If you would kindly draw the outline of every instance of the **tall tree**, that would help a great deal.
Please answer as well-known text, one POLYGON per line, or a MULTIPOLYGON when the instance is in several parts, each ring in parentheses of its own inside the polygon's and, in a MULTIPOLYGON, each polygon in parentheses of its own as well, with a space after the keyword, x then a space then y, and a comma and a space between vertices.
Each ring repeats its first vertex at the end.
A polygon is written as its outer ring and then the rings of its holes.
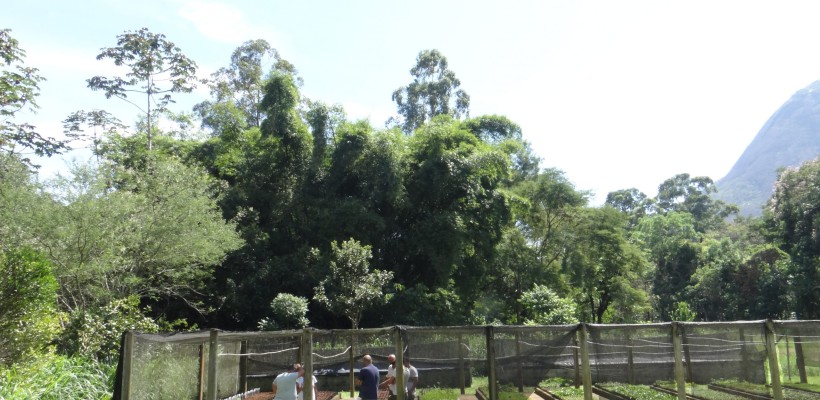
MULTIPOLYGON (((67 147, 65 142, 49 137, 42 136, 32 124, 15 122, 14 118, 17 113, 23 110, 33 111, 37 109, 36 97, 39 96, 39 83, 44 80, 36 68, 24 66, 25 51, 19 47, 19 42, 11 36, 9 29, 0 29, 0 87, 0 151, 17 155, 30 151, 39 156, 50 156, 59 153, 67 147)), ((20 160, 31 166, 35 166, 25 154, 20 160)))
POLYGON ((387 271, 371 270, 369 264, 372 252, 370 246, 362 246, 357 240, 350 239, 338 245, 335 241, 331 245, 332 251, 329 274, 315 289, 314 300, 336 313, 342 314, 350 320, 353 329, 357 329, 365 311, 374 305, 384 301, 384 288, 393 276, 392 272, 387 271))
POLYGON ((570 278, 570 282, 577 290, 577 302, 582 307, 584 319, 598 323, 609 322, 639 322, 641 314, 645 312, 648 306, 648 296, 639 283, 643 280, 647 264, 638 247, 631 243, 627 238, 625 229, 626 219, 623 214, 610 207, 585 209, 575 230, 576 238, 563 262, 563 268, 570 278))
POLYGON ((509 170, 508 157, 496 149, 482 142, 449 116, 438 116, 420 129, 411 137, 405 166, 407 174, 404 180, 407 193, 407 201, 399 218, 400 230, 396 238, 395 264, 403 266, 396 276, 403 283, 423 283, 430 288, 447 287, 450 280, 455 280, 457 293, 466 309, 460 310, 466 313, 479 295, 478 289, 486 283, 487 272, 493 262, 497 243, 501 240, 504 228, 510 220, 510 205, 502 187, 509 170))
POLYGON ((154 118, 160 112, 166 110, 168 104, 173 102, 171 93, 187 93, 192 91, 197 80, 195 62, 183 54, 181 49, 172 42, 167 40, 163 34, 154 34, 145 27, 137 31, 129 31, 117 36, 117 47, 102 48, 96 60, 111 59, 116 66, 126 66, 130 71, 123 77, 110 77, 96 76, 87 80, 88 87, 94 90, 102 90, 107 98, 116 97, 126 101, 138 108, 146 116, 148 141, 148 149, 152 148, 152 129, 154 118), (141 94, 145 96, 144 108, 128 98, 128 92, 141 94))
POLYGON ((205 101, 196 105, 194 109, 203 119, 203 125, 213 130, 215 134, 222 134, 222 131, 232 124, 240 124, 244 127, 260 127, 265 115, 260 105, 265 94, 264 86, 271 73, 285 73, 293 76, 297 83, 301 84, 301 78, 297 78, 297 71, 291 63, 281 57, 278 51, 265 40, 259 39, 245 42, 232 53, 230 66, 221 68, 215 72, 207 82, 214 100, 205 101))
POLYGON ((783 250, 791 256, 794 264, 791 273, 793 277, 797 315, 801 319, 817 319, 820 315, 820 234, 820 162, 820 158, 805 163, 798 168, 786 169, 781 172, 774 186, 774 193, 769 201, 767 219, 774 230, 775 236, 783 250))
POLYGON ((655 265, 653 288, 653 292, 657 297, 658 303, 656 307, 661 319, 669 320, 670 314, 677 303, 684 300, 684 290, 690 283, 690 279, 699 265, 701 248, 699 242, 702 236, 696 229, 694 217, 690 213, 673 211, 666 214, 657 214, 643 218, 637 226, 634 236, 645 251, 649 260, 655 265))
POLYGON ((737 206, 729 205, 722 201, 712 199, 711 194, 717 191, 712 179, 704 176, 692 177, 684 172, 666 180, 659 186, 655 204, 657 211, 662 213, 673 212, 686 212, 694 216, 695 228, 702 233, 720 227, 726 218, 738 212, 737 206))
POLYGON ((456 118, 469 115, 469 95, 460 88, 461 83, 453 71, 449 70, 446 57, 437 50, 425 50, 420 52, 416 60, 416 65, 409 71, 414 79, 408 86, 400 88, 393 92, 392 99, 396 102, 398 112, 401 118, 400 124, 404 132, 410 133, 437 115, 446 115, 456 118))

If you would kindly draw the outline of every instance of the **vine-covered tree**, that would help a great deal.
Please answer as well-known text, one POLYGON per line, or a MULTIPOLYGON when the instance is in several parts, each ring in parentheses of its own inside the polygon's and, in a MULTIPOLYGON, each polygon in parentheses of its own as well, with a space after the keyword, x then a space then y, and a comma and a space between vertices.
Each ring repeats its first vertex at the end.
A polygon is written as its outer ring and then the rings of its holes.
POLYGON ((87 80, 89 89, 104 91, 106 98, 117 97, 137 107, 146 117, 147 124, 148 148, 152 148, 153 121, 158 114, 167 109, 167 105, 173 102, 171 93, 187 93, 192 91, 197 80, 196 76, 197 64, 183 54, 181 49, 172 42, 165 39, 165 35, 152 33, 146 27, 136 31, 129 31, 117 36, 117 46, 102 49, 96 60, 111 59, 116 66, 126 66, 130 71, 123 77, 118 76, 110 77, 96 76, 87 80), (144 95, 145 106, 141 106, 128 98, 128 93, 136 93, 144 95))

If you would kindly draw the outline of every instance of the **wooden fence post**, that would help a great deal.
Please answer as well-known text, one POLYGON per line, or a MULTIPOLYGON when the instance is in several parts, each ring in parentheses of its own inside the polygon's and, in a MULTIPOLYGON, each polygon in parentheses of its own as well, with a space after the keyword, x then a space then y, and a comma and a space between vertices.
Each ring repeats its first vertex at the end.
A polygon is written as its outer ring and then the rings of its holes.
POLYGON ((775 331, 773 321, 769 319, 765 321, 765 333, 767 353, 768 353, 769 368, 771 379, 771 384, 774 400, 783 400, 783 394, 780 380, 779 359, 778 361, 775 335, 775 331))
POLYGON ((355 389, 355 374, 354 367, 355 369, 354 351, 355 345, 354 332, 352 329, 350 332, 350 342, 349 365, 349 378, 350 398, 356 398, 355 389))
POLYGON ((395 384, 397 393, 397 400, 405 400, 405 392, 406 384, 404 378, 404 368, 403 364, 404 354, 404 347, 402 339, 401 330, 400 326, 396 326, 394 332, 394 337, 396 360, 395 362, 396 380, 395 384))
POLYGON ((204 400, 205 388, 205 345, 200 343, 199 348, 199 361, 198 384, 198 400, 204 400))
POLYGON ((584 396, 584 400, 593 400, 591 369, 587 338, 587 325, 582 323, 583 324, 579 324, 578 333, 578 340, 580 345, 581 361, 581 373, 583 385, 584 396))
POLYGON ((304 328, 302 336, 302 346, 303 350, 302 357, 304 374, 303 379, 303 398, 306 400, 314 400, 314 385, 313 380, 314 376, 313 369, 313 347, 312 332, 310 328, 304 328))
POLYGON ((129 330, 125 334, 123 345, 123 362, 121 388, 121 400, 131 400, 131 379, 134 348, 134 343, 135 341, 133 332, 129 330))
POLYGON ((247 384, 248 358, 247 354, 248 350, 248 340, 242 340, 240 343, 240 353, 241 355, 239 361, 239 383, 240 393, 244 393, 248 391, 247 384))
POLYGON ((465 395, 465 389, 466 381, 464 359, 464 349, 463 336, 460 332, 458 335, 458 346, 459 368, 460 395, 465 395))
POLYGON ((523 393, 523 380, 524 382, 523 373, 523 366, 521 354, 520 343, 520 332, 516 331, 515 334, 515 349, 516 353, 517 369, 518 391, 523 393))
POLYGON ((793 341, 795 350, 795 355, 796 365, 800 379, 800 383, 808 383, 804 355, 803 350, 801 333, 798 329, 793 341))
POLYGON ((488 325, 485 329, 488 376, 488 386, 490 400, 498 400, 498 394, 496 370, 494 340, 494 330, 492 326, 488 325))
POLYGON ((671 329, 673 345, 674 359, 674 372, 677 385, 677 394, 679 400, 686 400, 686 386, 684 369, 683 364, 681 332, 680 326, 678 322, 671 322, 671 329))
POLYGON ((210 329, 209 348, 209 354, 207 390, 207 400, 217 400, 217 387, 218 355, 219 351, 218 344, 218 329, 210 329))

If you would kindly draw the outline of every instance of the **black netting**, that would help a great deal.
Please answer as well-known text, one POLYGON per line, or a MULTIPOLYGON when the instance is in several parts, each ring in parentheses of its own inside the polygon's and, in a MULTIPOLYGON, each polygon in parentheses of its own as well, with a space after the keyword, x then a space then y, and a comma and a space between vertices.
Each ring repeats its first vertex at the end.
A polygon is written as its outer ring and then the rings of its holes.
POLYGON ((690 382, 706 384, 715 380, 726 379, 743 381, 762 384, 766 382, 766 366, 767 355, 765 343, 765 326, 763 321, 751 322, 721 323, 683 323, 681 337, 686 380, 690 382))
MULTIPOLYGON (((170 399, 182 399, 197 398, 199 386, 200 356, 200 341, 178 343, 171 341, 166 341, 164 337, 157 335, 139 335, 135 337, 131 373, 131 398, 137 400, 170 399)), ((208 348, 206 332, 204 346, 204 352, 207 361, 208 348)))
POLYGON ((785 384, 799 386, 803 384, 820 382, 820 321, 776 321, 774 325, 777 336, 777 349, 780 368, 781 381, 785 384))
POLYGON ((383 374, 386 373, 387 364, 386 360, 388 355, 396 352, 393 333, 396 329, 369 329, 352 331, 348 330, 330 331, 314 331, 312 335, 313 345, 313 355, 312 360, 314 372, 318 380, 317 384, 321 391, 346 392, 354 391, 354 396, 357 390, 353 387, 353 378, 351 371, 355 374, 362 365, 360 361, 365 354, 369 354, 373 361, 383 374))
POLYGON ((444 327, 428 328, 408 327, 403 329, 403 340, 405 347, 405 356, 409 357, 411 364, 418 370, 420 387, 432 387, 453 388, 470 387, 473 377, 487 377, 487 359, 486 330, 482 327, 444 327))
POLYGON ((674 380, 674 357, 671 324, 647 324, 645 325, 589 325, 589 335, 587 340, 589 352, 591 376, 593 382, 618 382, 640 384, 651 384, 660 380, 674 380))
MULTIPOLYGON (((582 378, 583 355, 577 342, 579 325, 563 326, 423 327, 397 327, 357 330, 254 332, 215 332, 218 340, 216 378, 217 396, 223 399, 256 388, 269 392, 274 377, 296 362, 311 364, 321 391, 356 395, 353 375, 362 365, 360 358, 368 353, 382 374, 386 373, 388 354, 401 352, 419 372, 420 388, 464 388, 489 385, 489 377, 494 375, 500 385, 535 386, 549 378, 560 377, 572 380, 582 378), (313 354, 306 354, 308 343, 313 354), (396 348, 400 338, 402 349, 396 348)), ((781 381, 785 385, 802 387, 820 380, 820 321, 773 321, 775 336, 769 336, 766 321, 627 325, 586 325, 586 344, 591 378, 594 383, 612 382, 644 384, 675 380, 675 347, 673 327, 680 337, 680 359, 684 380, 698 384, 737 381, 760 385, 773 385, 767 340, 774 340, 781 381)), ((133 334, 130 369, 123 368, 121 382, 130 382, 131 399, 197 399, 200 391, 207 392, 211 350, 211 331, 182 334, 133 334)))
POLYGON ((495 359, 498 379, 501 384, 512 384, 520 387, 537 385, 546 378, 561 377, 574 379, 578 371, 576 337, 577 325, 565 326, 496 327, 494 333, 495 359))

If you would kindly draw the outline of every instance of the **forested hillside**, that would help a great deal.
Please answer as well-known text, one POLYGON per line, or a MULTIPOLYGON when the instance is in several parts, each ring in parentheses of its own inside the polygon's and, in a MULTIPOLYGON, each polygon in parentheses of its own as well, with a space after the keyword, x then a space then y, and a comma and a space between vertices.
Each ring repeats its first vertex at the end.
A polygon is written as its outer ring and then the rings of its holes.
POLYGON ((112 39, 99 56, 128 70, 121 76, 89 77, 88 86, 115 102, 124 100, 140 105, 141 122, 132 128, 104 110, 79 110, 65 118, 70 143, 47 138, 20 118, 17 111, 35 105, 40 75, 26 64, 25 53, 8 29, 0 33, 3 70, 0 97, 0 266, 0 365, 10 367, 34 354, 79 356, 110 363, 125 329, 180 330, 214 327, 233 330, 372 327, 393 324, 424 325, 484 324, 635 323, 676 320, 725 320, 820 317, 820 291, 816 291, 819 249, 814 232, 820 227, 820 160, 784 172, 778 179, 768 212, 761 218, 734 218, 738 207, 711 198, 716 186, 710 178, 681 173, 661 182, 655 198, 630 188, 610 193, 602 207, 589 206, 589 196, 532 151, 515 122, 501 115, 470 115, 470 99, 444 55, 435 50, 421 50, 404 87, 384 89, 396 101, 397 115, 389 121, 349 121, 343 108, 301 95, 299 70, 263 40, 247 41, 204 83, 196 78, 197 65, 166 37, 146 30, 130 31, 112 39), (89 144, 94 155, 61 178, 40 182, 26 152, 53 154, 80 143, 89 144), (208 85, 211 95, 191 110, 173 110, 173 96, 196 85, 208 85))

